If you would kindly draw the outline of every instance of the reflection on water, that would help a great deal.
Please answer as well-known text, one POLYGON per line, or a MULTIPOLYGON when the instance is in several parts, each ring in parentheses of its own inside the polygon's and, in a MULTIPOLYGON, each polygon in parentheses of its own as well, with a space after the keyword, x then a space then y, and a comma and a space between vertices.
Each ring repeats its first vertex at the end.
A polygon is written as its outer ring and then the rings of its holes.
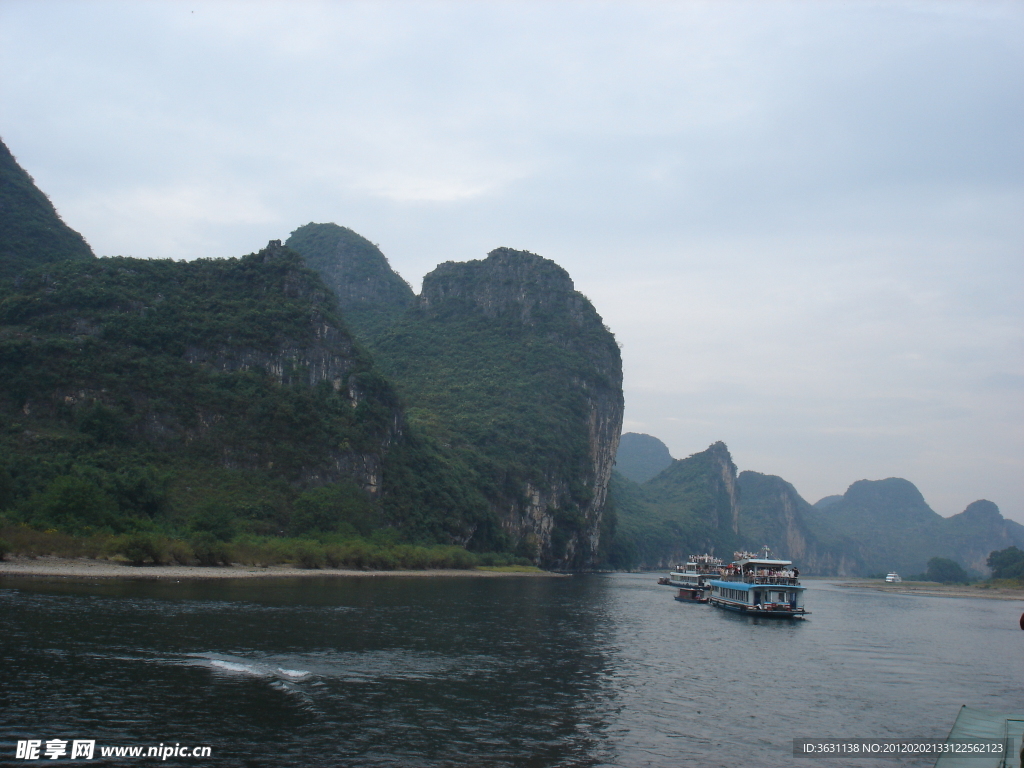
POLYGON ((754 619, 700 605, 679 603, 649 575, 616 574, 565 578, 407 578, 65 583, 7 579, 0 582, 4 684, 0 699, 0 754, 11 756, 17 738, 91 738, 102 744, 190 743, 213 746, 213 765, 408 766, 565 766, 790 765, 794 737, 944 738, 961 704, 1024 712, 1024 635, 1016 626, 1019 604, 996 601, 910 597, 836 588, 824 582, 808 582, 809 620, 802 622, 754 619))

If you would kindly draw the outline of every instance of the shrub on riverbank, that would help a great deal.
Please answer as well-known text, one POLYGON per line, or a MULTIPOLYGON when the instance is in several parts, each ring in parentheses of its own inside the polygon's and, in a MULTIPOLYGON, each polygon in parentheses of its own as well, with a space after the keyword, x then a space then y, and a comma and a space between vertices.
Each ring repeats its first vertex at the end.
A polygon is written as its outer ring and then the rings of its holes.
MULTIPOLYGON (((372 538, 325 536, 318 538, 298 538, 243 536, 228 542, 219 540, 208 532, 200 533, 188 540, 151 533, 113 534, 96 534, 86 537, 75 537, 55 530, 40 531, 25 525, 0 527, 0 536, 7 545, 6 552, 32 558, 41 556, 125 560, 135 565, 162 564, 213 566, 235 563, 257 566, 288 564, 307 569, 416 570, 526 567, 532 565, 527 559, 504 553, 474 553, 453 545, 418 545, 393 542, 383 535, 372 538)), ((0 545, 0 560, 5 552, 0 545)))

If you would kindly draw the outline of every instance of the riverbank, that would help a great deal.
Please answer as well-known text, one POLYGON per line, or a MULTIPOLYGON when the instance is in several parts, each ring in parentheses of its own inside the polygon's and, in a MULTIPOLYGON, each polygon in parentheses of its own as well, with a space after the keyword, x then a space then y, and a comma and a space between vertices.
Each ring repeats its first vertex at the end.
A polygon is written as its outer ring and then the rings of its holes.
POLYGON ((890 583, 866 579, 835 584, 840 587, 866 589, 889 593, 944 597, 962 597, 1024 601, 1024 588, 993 587, 984 585, 947 585, 931 582, 908 582, 890 583))
POLYGON ((163 580, 284 577, 339 577, 358 578, 396 576, 417 577, 499 577, 504 576, 561 577, 565 575, 519 566, 465 569, 403 570, 306 569, 286 565, 257 566, 245 565, 213 566, 166 565, 136 566, 114 561, 79 558, 39 557, 33 559, 13 557, 0 562, 0 577, 42 577, 71 579, 140 579, 163 580))

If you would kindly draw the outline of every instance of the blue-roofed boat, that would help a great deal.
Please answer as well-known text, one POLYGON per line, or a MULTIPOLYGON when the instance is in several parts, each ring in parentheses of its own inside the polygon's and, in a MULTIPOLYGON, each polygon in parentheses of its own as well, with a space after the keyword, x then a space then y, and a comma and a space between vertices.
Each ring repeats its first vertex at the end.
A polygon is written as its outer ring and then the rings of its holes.
POLYGON ((735 561, 721 569, 719 577, 709 580, 711 604, 720 608, 750 615, 778 618, 802 618, 809 613, 804 607, 803 598, 806 588, 799 584, 799 570, 793 567, 792 561, 776 558, 767 546, 758 553, 740 552, 734 553, 735 561))

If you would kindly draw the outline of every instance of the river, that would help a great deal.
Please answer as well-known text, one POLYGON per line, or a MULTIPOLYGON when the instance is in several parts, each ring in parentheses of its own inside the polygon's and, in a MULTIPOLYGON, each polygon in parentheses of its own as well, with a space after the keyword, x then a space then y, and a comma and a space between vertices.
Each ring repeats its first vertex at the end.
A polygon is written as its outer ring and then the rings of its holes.
MULTIPOLYGON (((113 761, 117 764, 201 766, 522 766, 609 766, 927 766, 933 759, 897 760, 794 758, 793 738, 945 738, 961 705, 1024 713, 1024 633, 1018 627, 1021 602, 910 596, 838 587, 825 580, 806 580, 809 617, 804 621, 752 619, 701 605, 680 603, 649 574, 604 574, 556 578, 321 578, 181 581, 99 580, 87 583, 0 577, 2 688, 0 692, 0 762, 13 761, 18 740, 93 740, 99 745, 208 745, 212 757, 113 761)), ((64 755, 45 764, 72 762, 64 755)))

